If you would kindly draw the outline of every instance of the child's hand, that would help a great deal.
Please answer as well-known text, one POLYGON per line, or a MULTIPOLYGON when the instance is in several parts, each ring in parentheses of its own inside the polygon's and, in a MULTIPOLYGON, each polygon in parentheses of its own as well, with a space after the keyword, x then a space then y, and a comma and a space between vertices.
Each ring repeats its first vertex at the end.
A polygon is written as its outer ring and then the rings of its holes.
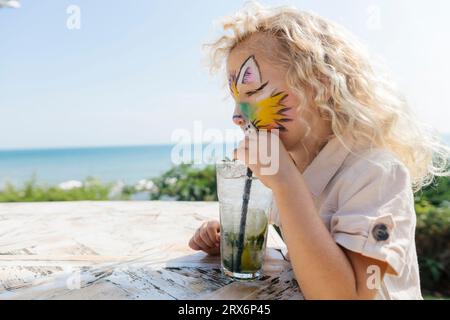
POLYGON ((207 222, 203 223, 201 227, 197 229, 197 230, 189 242, 189 247, 195 250, 201 250, 205 252, 210 255, 218 255, 220 252, 220 223, 214 220, 207 222))
POLYGON ((290 156, 277 134, 272 132, 264 131, 255 132, 251 130, 235 151, 234 157, 244 162, 261 181, 268 187, 274 190, 288 178, 294 174, 298 174, 296 167, 290 156))

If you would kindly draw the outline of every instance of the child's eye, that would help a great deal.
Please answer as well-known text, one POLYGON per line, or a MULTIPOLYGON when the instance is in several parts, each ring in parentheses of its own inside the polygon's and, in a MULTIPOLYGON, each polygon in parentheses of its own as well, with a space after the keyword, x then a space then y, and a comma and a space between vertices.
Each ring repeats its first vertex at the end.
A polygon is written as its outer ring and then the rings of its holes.
POLYGON ((247 90, 246 95, 249 97, 253 95, 258 94, 268 85, 268 81, 266 82, 259 87, 253 90, 248 91, 247 90))

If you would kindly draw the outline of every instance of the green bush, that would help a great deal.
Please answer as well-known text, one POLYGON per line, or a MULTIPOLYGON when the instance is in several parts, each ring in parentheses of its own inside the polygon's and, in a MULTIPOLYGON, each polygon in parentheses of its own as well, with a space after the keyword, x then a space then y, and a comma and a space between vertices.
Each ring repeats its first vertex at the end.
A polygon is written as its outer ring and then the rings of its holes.
POLYGON ((92 200, 108 200, 108 197, 111 185, 107 184, 105 185, 93 178, 88 178, 85 180, 80 188, 74 188, 67 190, 62 189, 56 186, 45 186, 37 184, 34 178, 25 183, 23 187, 17 187, 9 183, 8 182, 0 192, 0 202, 31 202, 54 201, 69 201, 92 200))
POLYGON ((426 200, 421 200, 415 204, 417 217, 416 238, 416 243, 419 262, 422 287, 424 292, 431 293, 437 292, 446 295, 450 295, 450 207, 437 207, 432 205, 426 200))
POLYGON ((211 165, 201 168, 197 168, 190 164, 183 164, 178 166, 174 167, 157 178, 152 180, 156 187, 154 191, 150 195, 151 200, 170 199, 181 201, 217 201, 216 182, 216 176, 215 167, 211 165))
POLYGON ((416 239, 416 244, 419 262, 422 288, 425 294, 433 294, 450 296, 450 177, 438 177, 434 184, 415 194, 415 208, 417 216, 416 239))
POLYGON ((450 177, 438 177, 433 184, 429 186, 423 190, 416 193, 416 202, 420 202, 422 200, 428 201, 431 205, 438 206, 444 206, 450 204, 450 177))

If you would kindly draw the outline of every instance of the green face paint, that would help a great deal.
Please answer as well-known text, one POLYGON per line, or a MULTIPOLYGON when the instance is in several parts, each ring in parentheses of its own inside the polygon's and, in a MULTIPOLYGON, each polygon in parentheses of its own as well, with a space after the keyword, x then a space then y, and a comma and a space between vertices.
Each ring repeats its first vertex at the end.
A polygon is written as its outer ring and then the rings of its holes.
POLYGON ((241 114, 244 116, 245 120, 250 121, 252 121, 249 119, 252 119, 254 114, 254 108, 248 103, 242 103, 238 104, 240 105, 241 114))

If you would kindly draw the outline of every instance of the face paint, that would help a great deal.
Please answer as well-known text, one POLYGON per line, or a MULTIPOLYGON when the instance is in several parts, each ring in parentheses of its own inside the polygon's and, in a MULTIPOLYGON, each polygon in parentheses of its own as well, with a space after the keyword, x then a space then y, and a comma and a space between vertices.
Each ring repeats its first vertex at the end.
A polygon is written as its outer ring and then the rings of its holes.
POLYGON ((248 97, 258 94, 261 94, 270 89, 267 89, 269 81, 263 83, 260 68, 254 56, 249 56, 242 65, 237 75, 231 75, 229 79, 229 84, 231 92, 234 98, 239 105, 243 117, 257 129, 267 129, 265 130, 277 129, 281 131, 287 131, 283 124, 293 120, 287 117, 286 113, 290 108, 285 106, 284 101, 289 95, 283 92, 272 91, 269 96, 255 102, 249 103, 240 102, 241 98, 238 86, 245 85, 253 85, 258 86, 254 89, 243 93, 248 97))

